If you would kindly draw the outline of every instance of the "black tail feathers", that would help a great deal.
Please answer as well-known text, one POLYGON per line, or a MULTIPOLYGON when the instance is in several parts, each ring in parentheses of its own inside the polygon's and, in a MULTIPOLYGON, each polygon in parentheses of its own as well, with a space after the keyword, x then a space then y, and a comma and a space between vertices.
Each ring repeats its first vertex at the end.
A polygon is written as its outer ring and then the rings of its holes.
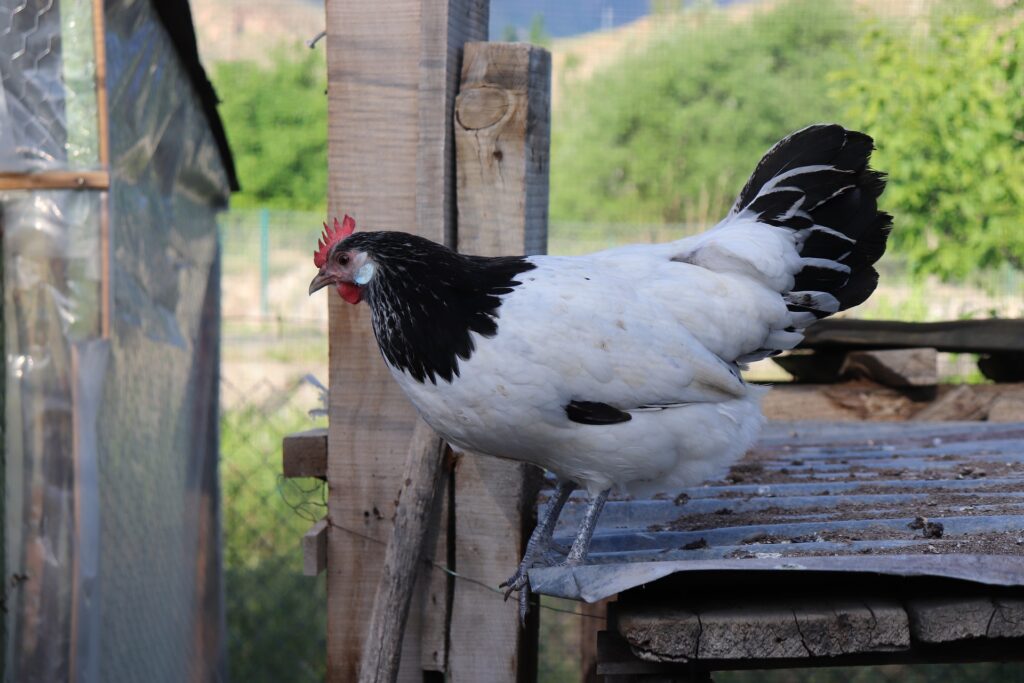
POLYGON ((831 124, 807 127, 783 139, 765 154, 740 194, 731 213, 752 212, 761 222, 794 230, 803 265, 787 298, 791 311, 812 313, 817 319, 862 303, 875 289, 879 277, 872 265, 883 255, 893 217, 878 210, 877 200, 885 188, 885 175, 868 166, 874 146, 871 136, 831 124), (831 296, 814 296, 816 292, 831 296))

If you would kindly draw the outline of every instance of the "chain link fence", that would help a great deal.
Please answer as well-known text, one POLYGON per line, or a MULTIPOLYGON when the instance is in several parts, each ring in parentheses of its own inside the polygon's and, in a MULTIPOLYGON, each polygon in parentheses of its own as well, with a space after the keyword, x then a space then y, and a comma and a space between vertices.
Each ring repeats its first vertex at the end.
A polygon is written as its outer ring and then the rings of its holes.
POLYGON ((223 345, 221 379, 221 477, 223 508, 223 540, 230 680, 257 683, 323 681, 326 669, 326 588, 324 575, 314 578, 303 576, 300 539, 313 523, 326 514, 325 483, 315 479, 284 479, 281 474, 281 441, 289 433, 326 426, 326 418, 309 415, 321 405, 320 391, 306 376, 327 382, 326 305, 321 297, 307 297, 312 247, 316 242, 322 216, 292 212, 232 211, 222 216, 220 227, 223 254, 222 303, 223 345))

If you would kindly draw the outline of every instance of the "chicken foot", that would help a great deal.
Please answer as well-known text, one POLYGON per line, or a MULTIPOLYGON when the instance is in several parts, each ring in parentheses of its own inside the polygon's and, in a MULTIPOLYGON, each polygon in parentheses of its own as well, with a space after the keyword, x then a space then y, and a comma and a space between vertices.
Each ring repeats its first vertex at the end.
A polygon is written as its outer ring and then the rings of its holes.
MULTIPOLYGON (((556 490, 555 498, 531 536, 523 560, 515 574, 500 586, 509 588, 505 594, 506 601, 513 591, 518 590, 518 602, 520 623, 525 626, 525 620, 528 612, 530 591, 527 579, 527 571, 533 564, 537 556, 542 554, 550 544, 555 524, 562 509, 570 494, 578 486, 571 482, 561 482, 556 490)), ((594 531, 599 517, 610 493, 610 489, 606 489, 595 497, 587 509, 567 558, 560 566, 575 566, 583 563, 587 556, 594 531)))
POLYGON ((575 482, 567 481, 560 481, 556 488, 554 497, 536 526, 528 542, 521 562, 514 574, 501 584, 500 588, 507 588, 505 595, 505 601, 509 598, 512 592, 523 589, 527 584, 527 571, 534 564, 536 560, 546 552, 551 543, 553 532, 558 519, 564 506, 571 494, 578 486, 575 482))

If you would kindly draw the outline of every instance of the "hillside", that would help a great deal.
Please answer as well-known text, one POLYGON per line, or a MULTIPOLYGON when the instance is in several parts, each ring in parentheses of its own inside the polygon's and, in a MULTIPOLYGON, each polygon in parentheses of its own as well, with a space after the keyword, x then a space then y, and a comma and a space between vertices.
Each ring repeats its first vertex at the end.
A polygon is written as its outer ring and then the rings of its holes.
POLYGON ((271 56, 274 48, 302 47, 302 42, 311 38, 325 27, 323 2, 300 0, 192 0, 191 5, 202 61, 209 67, 218 62, 232 60, 252 60, 264 62, 271 56))
MULTIPOLYGON (((595 73, 633 53, 641 52, 653 42, 669 35, 683 23, 698 27, 702 22, 727 23, 748 20, 753 14, 770 10, 778 4, 778 0, 736 0, 732 2, 719 0, 719 7, 708 12, 671 13, 658 15, 646 14, 629 23, 607 30, 598 30, 566 37, 556 37, 550 46, 553 63, 552 106, 557 109, 562 90, 568 85, 585 81, 595 73)), ((873 16, 887 22, 905 22, 910 26, 925 18, 932 7, 927 0, 853 0, 852 4, 858 13, 873 16)))

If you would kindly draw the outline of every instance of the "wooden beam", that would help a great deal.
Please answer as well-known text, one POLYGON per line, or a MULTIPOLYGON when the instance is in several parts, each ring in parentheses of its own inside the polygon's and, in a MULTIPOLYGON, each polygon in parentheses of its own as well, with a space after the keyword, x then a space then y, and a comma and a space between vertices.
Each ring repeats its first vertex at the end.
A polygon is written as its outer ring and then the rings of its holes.
POLYGON ((899 603, 878 599, 857 600, 805 601, 767 598, 756 605, 745 604, 732 607, 709 606, 686 609, 671 607, 660 608, 621 606, 617 609, 617 629, 638 657, 647 661, 756 660, 832 657, 843 655, 900 651, 910 649, 910 631, 907 613, 899 603))
POLYGON ((1006 598, 987 596, 973 598, 951 597, 918 598, 908 601, 907 607, 912 635, 916 642, 931 644, 940 644, 969 639, 986 638, 1024 638, 1024 599, 1010 597, 1006 598))
POLYGON ((417 421, 411 441, 391 537, 388 544, 361 659, 359 683, 390 683, 397 679, 405 625, 416 580, 420 571, 428 523, 432 517, 446 447, 442 440, 423 421, 417 421))
POLYGON ((109 173, 103 169, 98 171, 44 171, 33 173, 0 172, 0 190, 54 190, 69 189, 102 190, 109 189, 110 181, 109 173))
POLYGON ((325 570, 327 561, 327 532, 328 524, 327 519, 321 519, 312 526, 304 535, 302 539, 303 563, 303 573, 307 576, 316 576, 325 570))
MULTIPOLYGON (((109 116, 105 40, 106 36, 105 23, 105 0, 92 0, 92 17, 97 117, 98 153, 98 162, 106 177, 102 189, 109 189, 110 147, 109 116)), ((110 231, 110 222, 109 193, 101 196, 100 221, 100 335, 105 338, 110 338, 113 305, 111 279, 112 245, 110 231)))
MULTIPOLYGON (((527 44, 475 43, 466 46, 455 124, 459 251, 487 256, 545 252, 547 233, 551 61, 549 52, 527 44)), ((521 557, 539 482, 537 471, 524 464, 491 458, 462 457, 455 470, 455 563, 459 572, 496 587, 514 571, 521 557)), ((530 656, 536 641, 536 619, 526 631, 520 628, 515 600, 503 603, 481 586, 457 581, 453 600, 448 674, 455 681, 515 681, 520 676, 529 677, 530 656)))
POLYGON ((1011 352, 1024 352, 1024 320, 1010 320, 1002 319, 950 321, 931 323, 913 323, 890 321, 874 321, 851 319, 831 319, 820 321, 808 328, 800 348, 816 348, 869 349, 929 347, 944 352, 983 353, 1004 351, 1011 352))
POLYGON ((94 48, 98 135, 99 139, 98 152, 100 166, 105 169, 109 169, 109 124, 106 73, 105 29, 104 0, 92 0, 92 20, 93 26, 94 48))
POLYGON ((283 476, 288 478, 314 477, 324 479, 327 473, 328 430, 324 428, 319 428, 286 435, 282 442, 282 466, 283 476))
MULTIPOLYGON (((460 49, 466 41, 487 38, 487 0, 393 0, 383 12, 379 3, 368 0, 327 0, 326 10, 329 117, 329 204, 332 215, 352 214, 360 230, 400 229, 442 242, 454 234, 454 161, 450 131, 460 49)), ((334 524, 329 531, 327 582, 328 604, 328 682, 357 681, 364 638, 396 508, 396 498, 416 416, 381 361, 365 306, 354 307, 330 296, 330 419, 328 448, 329 516, 334 524)), ((418 609, 410 613, 406 631, 418 637, 405 637, 400 680, 421 682, 418 609)))

